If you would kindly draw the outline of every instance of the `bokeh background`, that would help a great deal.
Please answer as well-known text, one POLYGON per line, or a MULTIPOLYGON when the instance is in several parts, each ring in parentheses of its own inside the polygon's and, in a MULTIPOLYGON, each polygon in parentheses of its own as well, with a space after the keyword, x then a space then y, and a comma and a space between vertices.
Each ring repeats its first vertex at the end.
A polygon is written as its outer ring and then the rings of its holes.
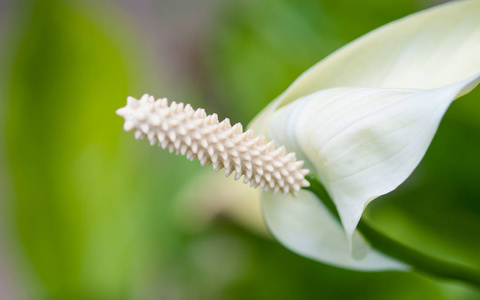
MULTIPOLYGON (((406 15, 440 3, 435 0, 235 0, 0 0, 0 299, 473 299, 480 299, 480 291, 461 283, 441 281, 420 274, 395 272, 365 273, 339 269, 311 261, 287 250, 270 237, 262 226, 255 195, 241 188, 236 193, 232 178, 223 179, 225 188, 209 184, 211 170, 134 139, 133 134, 122 132, 122 119, 114 114, 130 94, 138 98, 144 93, 185 102, 245 124, 306 69, 342 45, 381 25, 406 15)), ((424 160, 407 182, 394 192, 374 202, 367 210, 366 217, 392 236, 432 255, 480 268, 480 93, 478 89, 455 103, 448 112, 424 160)))

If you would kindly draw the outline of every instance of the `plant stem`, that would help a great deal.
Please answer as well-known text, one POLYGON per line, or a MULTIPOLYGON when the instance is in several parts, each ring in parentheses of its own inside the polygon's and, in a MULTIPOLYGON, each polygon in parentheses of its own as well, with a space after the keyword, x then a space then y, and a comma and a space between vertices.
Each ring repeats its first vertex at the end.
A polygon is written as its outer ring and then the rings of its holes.
MULTIPOLYGON (((372 247, 390 256, 411 266, 414 270, 440 278, 458 280, 468 283, 480 288, 480 271, 467 266, 445 261, 428 255, 401 243, 385 235, 370 225, 368 221, 362 218, 358 224, 357 229, 368 241, 372 247)), ((311 184, 307 189, 316 194, 319 198, 336 218, 340 222, 339 214, 334 203, 325 188, 316 178, 311 175, 307 175, 306 178, 311 184)))

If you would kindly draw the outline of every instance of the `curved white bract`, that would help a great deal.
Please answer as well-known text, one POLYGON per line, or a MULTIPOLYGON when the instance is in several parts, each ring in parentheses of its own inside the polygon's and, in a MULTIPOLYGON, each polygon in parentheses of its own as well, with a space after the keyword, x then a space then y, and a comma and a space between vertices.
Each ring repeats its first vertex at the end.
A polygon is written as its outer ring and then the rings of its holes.
POLYGON ((395 270, 408 270, 408 266, 381 253, 372 248, 359 233, 355 233, 350 245, 341 225, 335 217, 331 215, 326 207, 315 195, 308 191, 301 190, 297 197, 279 197, 266 193, 262 197, 262 208, 264 219, 271 233, 283 244, 291 250, 299 254, 331 265, 365 271, 395 270))
MULTIPOLYGON (((346 238, 327 233, 336 220, 332 218, 324 218, 320 211, 325 209, 310 199, 309 195, 302 193, 290 204, 272 195, 262 195, 264 212, 268 226, 279 240, 293 250, 309 257, 332 264, 352 268, 359 268, 353 245, 352 260, 347 260, 342 256, 332 256, 332 252, 338 251, 338 243, 345 243, 342 249, 347 249, 355 243, 355 228, 369 202, 380 196, 392 191, 408 178, 422 159, 433 138, 445 112, 454 100, 472 90, 480 82, 480 0, 455 1, 417 13, 386 25, 360 38, 327 57, 300 76, 286 91, 264 109, 254 120, 250 126, 256 131, 296 153, 299 158, 305 160, 306 167, 316 174, 329 192, 337 208, 346 234, 346 238), (302 206, 296 216, 297 235, 292 234, 284 222, 298 201, 302 206)), ((373 260, 364 261, 363 269, 381 269, 386 265, 373 260)))
POLYGON ((480 80, 479 75, 446 87, 430 90, 354 88, 344 88, 328 89, 313 93, 277 110, 272 119, 275 125, 270 128, 269 136, 278 143, 286 144, 289 151, 295 151, 298 157, 306 161, 306 167, 319 176, 335 203, 347 234, 352 234, 367 204, 374 199, 392 191, 407 179, 422 159, 433 138, 443 116, 452 101, 466 89, 480 80))

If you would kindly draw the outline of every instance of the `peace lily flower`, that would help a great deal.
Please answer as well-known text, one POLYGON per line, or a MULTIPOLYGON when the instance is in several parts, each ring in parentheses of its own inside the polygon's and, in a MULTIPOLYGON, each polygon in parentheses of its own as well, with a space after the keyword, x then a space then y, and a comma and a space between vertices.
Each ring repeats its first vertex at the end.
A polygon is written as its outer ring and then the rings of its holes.
POLYGON ((251 126, 257 134, 263 134, 297 154, 298 159, 304 159, 306 167, 316 174, 332 198, 340 216, 343 228, 311 192, 303 190, 295 197, 282 198, 266 192, 261 195, 264 218, 272 234, 285 246, 302 255, 330 264, 347 268, 365 270, 402 269, 406 266, 373 249, 355 229, 366 206, 376 198, 392 191, 405 181, 422 159, 449 105, 456 99, 472 90, 480 82, 480 1, 470 0, 449 3, 411 15, 377 29, 342 48, 317 64, 300 76, 286 91, 270 104, 254 119, 251 126))
MULTIPOLYGON (((342 267, 361 270, 409 269, 408 265, 393 258, 372 247, 356 228, 366 206, 376 198, 394 190, 412 173, 424 155, 446 110, 454 100, 472 90, 480 81, 480 0, 466 0, 442 5, 407 17, 382 27, 349 44, 309 69, 255 118, 251 125, 257 135, 263 135, 272 142, 265 143, 262 137, 255 137, 251 131, 244 132, 240 124, 231 126, 228 120, 220 122, 215 114, 207 116, 204 110, 194 110, 188 105, 173 103, 169 106, 166 99, 158 99, 145 95, 139 100, 129 98, 127 106, 116 112, 126 119, 124 130, 134 130, 137 138, 147 137, 150 141, 193 160, 198 158, 202 165, 212 164, 216 172, 224 167, 227 177, 235 170, 237 179, 244 175, 245 182, 262 187, 261 201, 264 219, 272 234, 283 244, 295 252, 318 261, 342 267), (321 200, 310 191, 301 188, 310 185, 303 177, 309 172, 297 158, 305 161, 305 167, 318 177, 332 198, 340 217, 341 224, 321 200)), ((469 281, 480 283, 478 278, 469 281)))

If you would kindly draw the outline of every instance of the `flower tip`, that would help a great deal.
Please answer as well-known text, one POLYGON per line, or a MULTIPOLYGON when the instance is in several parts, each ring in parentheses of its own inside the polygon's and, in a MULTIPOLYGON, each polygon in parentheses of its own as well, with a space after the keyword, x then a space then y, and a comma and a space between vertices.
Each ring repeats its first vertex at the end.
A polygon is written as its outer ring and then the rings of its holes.
POLYGON ((124 119, 127 113, 127 111, 125 107, 124 107, 117 109, 116 112, 117 115, 123 117, 124 119))
POLYGON ((148 102, 148 100, 150 96, 146 93, 138 100, 141 102, 148 102))
POLYGON ((127 99, 127 106, 128 106, 135 109, 136 108, 139 106, 139 101, 134 98, 130 96, 128 96, 127 99))
POLYGON ((243 181, 255 187, 260 185, 264 190, 279 193, 295 195, 301 187, 309 186, 303 175, 309 172, 300 168, 304 162, 296 162, 294 153, 287 155, 284 146, 276 149, 272 141, 266 144, 263 136, 255 137, 251 129, 244 132, 240 122, 231 127, 228 118, 219 123, 217 114, 207 115, 204 109, 195 110, 189 105, 173 102, 169 105, 165 98, 156 100, 151 96, 144 94, 139 101, 132 97, 127 97, 127 106, 117 110, 117 114, 125 118, 124 130, 128 131, 135 130, 135 139, 142 139, 147 137, 151 145, 158 143, 161 147, 177 154, 186 155, 189 160, 199 159, 202 166, 212 164, 216 173, 225 167, 225 175, 229 176, 235 170, 234 180, 238 180, 244 175, 243 181))

